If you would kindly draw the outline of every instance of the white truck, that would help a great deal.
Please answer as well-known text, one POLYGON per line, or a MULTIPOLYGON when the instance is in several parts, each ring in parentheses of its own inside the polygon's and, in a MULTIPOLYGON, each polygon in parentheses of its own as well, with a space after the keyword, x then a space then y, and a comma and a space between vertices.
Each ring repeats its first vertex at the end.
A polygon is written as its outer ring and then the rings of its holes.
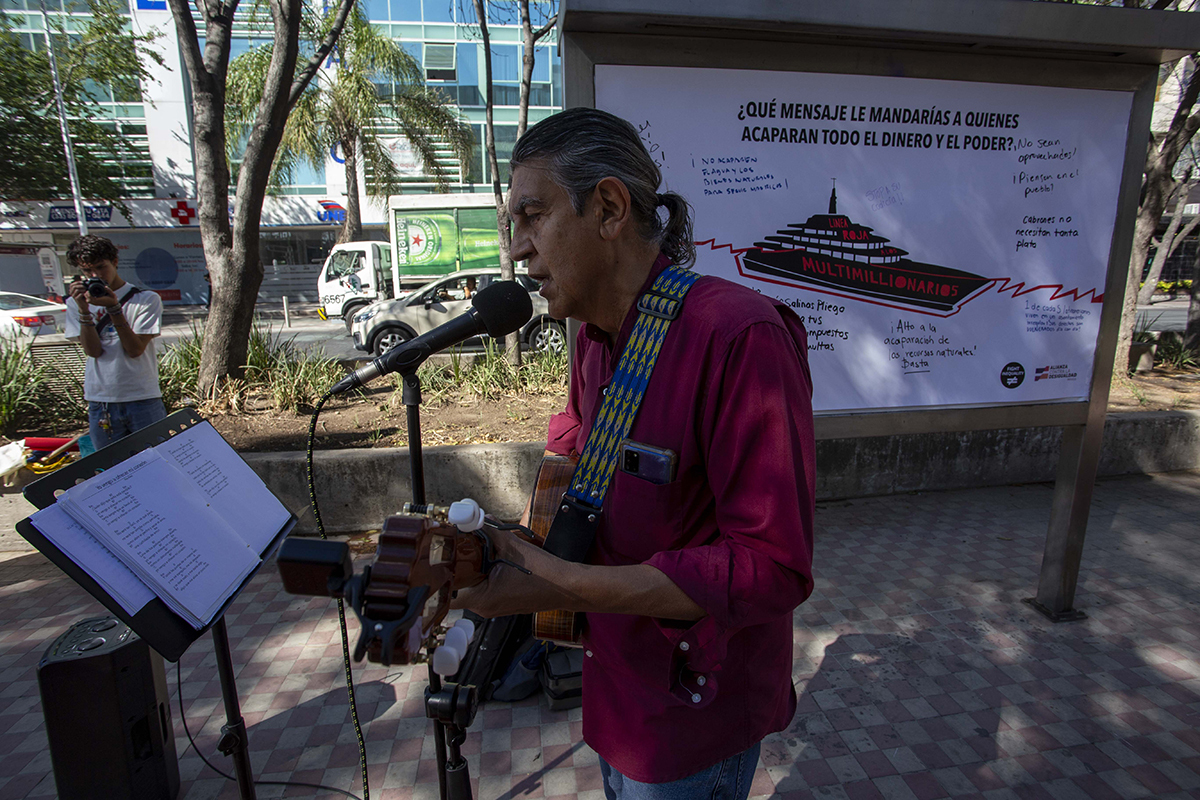
POLYGON ((318 276, 318 293, 324 318, 343 317, 348 327, 355 313, 374 301, 397 297, 436 278, 458 270, 499 265, 499 248, 494 200, 490 193, 398 195, 389 198, 388 221, 390 242, 362 241, 334 245, 318 276))

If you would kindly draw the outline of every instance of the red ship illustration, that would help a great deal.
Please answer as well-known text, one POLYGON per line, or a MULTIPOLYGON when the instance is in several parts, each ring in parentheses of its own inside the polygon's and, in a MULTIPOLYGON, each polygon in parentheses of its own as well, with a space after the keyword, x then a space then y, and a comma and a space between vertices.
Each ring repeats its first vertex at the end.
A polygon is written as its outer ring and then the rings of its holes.
POLYGON ((847 216, 836 213, 836 187, 831 194, 828 214, 811 215, 804 224, 793 223, 742 253, 745 268, 753 271, 801 281, 845 293, 875 298, 894 304, 952 312, 992 280, 960 270, 909 260, 907 251, 888 244, 889 240, 873 233, 873 229, 853 222, 847 216))

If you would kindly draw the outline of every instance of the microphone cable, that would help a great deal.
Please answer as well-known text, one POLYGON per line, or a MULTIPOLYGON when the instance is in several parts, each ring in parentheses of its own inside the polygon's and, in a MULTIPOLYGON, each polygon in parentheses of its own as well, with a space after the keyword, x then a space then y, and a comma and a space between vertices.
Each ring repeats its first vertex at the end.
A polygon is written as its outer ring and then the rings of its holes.
MULTIPOLYGON (((182 694, 181 659, 176 662, 177 672, 177 691, 179 702, 180 716, 187 738, 193 749, 203 762, 210 769, 225 779, 231 781, 237 781, 236 777, 228 774, 219 769, 210 762, 196 744, 188 726, 184 709, 182 694)), ((282 781, 252 780, 253 785, 268 786, 290 786, 317 789, 341 794, 354 800, 363 800, 357 796, 347 791, 323 785, 294 781, 282 781)))
MULTIPOLYGON (((291 786, 318 789, 338 793, 354 800, 370 800, 365 742, 358 714, 353 679, 344 601, 338 597, 337 605, 341 637, 345 675, 350 711, 359 749, 363 794, 361 798, 345 790, 307 782, 253 780, 254 785, 271 786, 291 786)), ((322 407, 334 395, 331 390, 318 400, 310 420, 306 451, 306 471, 310 501, 320 538, 327 541, 316 497, 313 464, 314 445, 317 419, 322 407)), ((177 689, 181 719, 188 741, 206 766, 228 781, 238 780, 214 766, 204 755, 196 744, 188 726, 183 703, 181 661, 176 661, 177 673, 177 689)))
MULTIPOLYGON (((364 738, 358 714, 352 671, 352 665, 348 637, 344 600, 338 597, 336 600, 341 638, 345 679, 352 722, 359 750, 360 767, 363 790, 362 800, 370 800, 367 757, 364 738)), ((306 448, 306 472, 310 503, 312 508, 318 532, 322 540, 328 540, 322 521, 315 489, 315 480, 313 455, 318 415, 326 402, 333 396, 334 392, 330 389, 317 402, 311 415, 306 448)))

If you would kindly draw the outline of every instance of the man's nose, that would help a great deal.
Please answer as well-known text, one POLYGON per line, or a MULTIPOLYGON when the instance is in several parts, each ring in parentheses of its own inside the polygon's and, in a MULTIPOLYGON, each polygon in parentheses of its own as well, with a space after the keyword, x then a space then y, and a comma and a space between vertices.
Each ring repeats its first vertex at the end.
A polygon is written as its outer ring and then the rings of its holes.
POLYGON ((528 236, 527 236, 523 225, 517 224, 513 224, 513 236, 510 248, 510 254, 513 261, 520 261, 527 260, 533 252, 532 246, 528 236))

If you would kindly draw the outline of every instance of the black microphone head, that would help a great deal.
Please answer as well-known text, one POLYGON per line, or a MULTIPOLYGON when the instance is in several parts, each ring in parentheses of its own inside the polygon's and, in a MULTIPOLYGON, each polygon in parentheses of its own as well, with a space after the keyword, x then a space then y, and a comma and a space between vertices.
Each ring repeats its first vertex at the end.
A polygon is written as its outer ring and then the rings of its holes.
POLYGON ((488 335, 493 338, 501 338, 517 330, 532 317, 533 309, 529 292, 516 281, 498 281, 492 283, 473 297, 472 304, 473 308, 482 322, 488 335))

